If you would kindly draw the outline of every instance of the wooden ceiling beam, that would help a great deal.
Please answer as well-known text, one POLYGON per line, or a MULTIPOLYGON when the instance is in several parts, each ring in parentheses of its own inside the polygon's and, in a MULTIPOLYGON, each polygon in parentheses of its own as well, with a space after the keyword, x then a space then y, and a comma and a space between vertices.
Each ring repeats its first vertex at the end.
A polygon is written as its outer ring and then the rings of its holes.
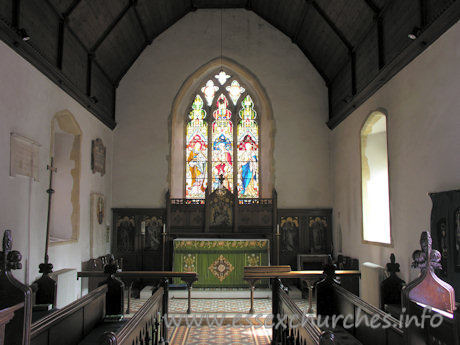
POLYGON ((329 17, 323 9, 318 5, 316 1, 311 1, 312 6, 329 26, 347 48, 349 51, 353 51, 353 47, 349 40, 348 40, 342 32, 329 17))
MULTIPOLYGON (((351 73, 352 95, 356 94, 357 90, 356 63, 356 54, 355 49, 349 40, 345 36, 343 33, 336 25, 322 8, 314 0, 310 2, 313 7, 339 38, 346 47, 348 51, 349 57, 351 64, 351 73)), ((340 72, 340 70, 334 78, 335 79, 340 72)))
MULTIPOLYGON (((437 19, 426 28, 417 39, 420 44, 410 44, 398 55, 393 60, 388 62, 378 73, 365 88, 361 90, 353 99, 342 108, 335 113, 330 113, 330 118, 327 124, 330 129, 334 129, 339 124, 358 107, 368 99, 382 86, 423 51, 438 38, 449 28, 460 20, 460 2, 456 1, 451 4, 437 19)), ((382 10, 383 13, 387 6, 392 0, 388 0, 382 10)))
POLYGON ((63 18, 68 18, 79 4, 80 4, 82 0, 74 0, 67 10, 62 14, 65 17, 63 18))
POLYGON ((129 70, 134 63, 148 45, 148 44, 146 41, 136 53, 133 57, 133 59, 131 60, 120 74, 115 82, 117 88, 121 80, 129 70))
POLYGON ((13 0, 12 3, 12 26, 17 29, 19 28, 20 9, 20 0, 13 0))
POLYGON ((137 1, 138 0, 129 0, 127 4, 118 15, 106 29, 96 42, 90 49, 90 53, 91 52, 95 53, 96 51, 99 47, 109 35, 116 26, 131 8, 132 7, 136 5, 137 1))
POLYGON ((194 2, 194 0, 190 0, 190 11, 192 12, 197 10, 198 8, 194 2))
POLYGON ((425 28, 427 26, 428 20, 428 11, 427 0, 420 0, 421 19, 421 29, 425 28))
POLYGON ((139 25, 140 28, 143 34, 145 42, 146 42, 149 44, 151 44, 153 40, 149 38, 145 27, 139 15, 139 13, 136 6, 132 9, 134 9, 135 16, 139 25))
POLYGON ((371 0, 364 0, 365 4, 369 7, 374 14, 374 15, 378 15, 380 12, 380 8, 371 0))
POLYGON ((298 38, 307 16, 310 8, 311 8, 310 4, 311 0, 306 0, 305 3, 304 7, 302 11, 300 20, 298 21, 295 32, 291 39, 295 43, 297 43, 298 38))

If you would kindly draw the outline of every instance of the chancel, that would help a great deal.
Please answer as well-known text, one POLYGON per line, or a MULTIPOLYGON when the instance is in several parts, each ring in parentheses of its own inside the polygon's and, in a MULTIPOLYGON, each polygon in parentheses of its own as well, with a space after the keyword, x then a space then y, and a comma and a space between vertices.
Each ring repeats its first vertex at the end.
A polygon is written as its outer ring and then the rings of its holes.
MULTIPOLYGON (((0 6, 0 139, 1 234, 5 232, 0 269, 0 344, 97 344, 101 342, 122 344, 269 343, 317 344, 390 342, 397 344, 459 344, 460 260, 460 123, 458 113, 460 106, 460 1, 322 0, 263 1, 253 0, 99 0, 2 0, 0 6), (383 332, 354 324, 351 329, 315 326, 318 315, 335 315, 361 309, 380 319, 422 315, 423 304, 434 319, 442 315, 443 327, 424 332, 395 324, 383 332), (310 316, 311 320, 297 331, 230 327, 235 315, 249 312, 277 322, 310 316), (191 314, 216 316, 223 326, 215 330, 177 324, 167 328, 173 318, 191 314), (449 305, 437 303, 432 287, 449 291, 449 305)), ((248 315, 247 324, 259 322, 248 315)))

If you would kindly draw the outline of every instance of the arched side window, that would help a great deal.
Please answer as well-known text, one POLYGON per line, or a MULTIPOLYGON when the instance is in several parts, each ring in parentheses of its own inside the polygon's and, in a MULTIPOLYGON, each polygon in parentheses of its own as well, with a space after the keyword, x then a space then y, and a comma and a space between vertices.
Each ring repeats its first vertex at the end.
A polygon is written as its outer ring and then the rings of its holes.
POLYGON ((185 196, 189 199, 201 199, 205 197, 205 191, 208 184, 213 192, 219 185, 219 180, 223 178, 223 184, 228 190, 233 191, 236 183, 239 198, 259 198, 259 125, 253 99, 236 78, 222 71, 208 80, 197 92, 191 105, 191 111, 186 122, 185 157, 185 196), (202 101, 204 97, 206 104, 202 101))
POLYGON ((362 182, 362 200, 363 240, 367 242, 374 242, 384 244, 391 244, 389 193, 388 156, 387 149, 387 135, 386 116, 381 112, 373 112, 368 117, 361 130, 361 160, 362 182))

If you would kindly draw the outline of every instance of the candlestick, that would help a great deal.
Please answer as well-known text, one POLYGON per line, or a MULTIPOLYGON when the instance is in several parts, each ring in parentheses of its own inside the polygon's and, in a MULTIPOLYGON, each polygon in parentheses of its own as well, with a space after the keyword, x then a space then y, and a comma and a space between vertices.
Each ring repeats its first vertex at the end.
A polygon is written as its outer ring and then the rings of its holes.
POLYGON ((166 233, 166 224, 163 224, 163 233, 166 233))
POLYGON ((145 235, 146 227, 145 229, 146 225, 145 221, 142 221, 141 224, 141 235, 145 235))

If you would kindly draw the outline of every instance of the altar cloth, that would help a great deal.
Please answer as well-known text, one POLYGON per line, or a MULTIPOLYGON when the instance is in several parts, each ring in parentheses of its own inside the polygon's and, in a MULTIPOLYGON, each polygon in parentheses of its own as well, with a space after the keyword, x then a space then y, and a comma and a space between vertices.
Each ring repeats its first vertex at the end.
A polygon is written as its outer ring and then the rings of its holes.
MULTIPOLYGON (((200 239, 182 238, 173 240, 173 271, 186 272, 197 272, 199 276, 198 281, 193 284, 194 287, 207 288, 235 288, 248 287, 248 283, 243 279, 244 269, 245 266, 265 266, 269 265, 269 240, 265 239, 200 239)), ((260 281, 255 285, 267 287, 267 281, 260 281)))

